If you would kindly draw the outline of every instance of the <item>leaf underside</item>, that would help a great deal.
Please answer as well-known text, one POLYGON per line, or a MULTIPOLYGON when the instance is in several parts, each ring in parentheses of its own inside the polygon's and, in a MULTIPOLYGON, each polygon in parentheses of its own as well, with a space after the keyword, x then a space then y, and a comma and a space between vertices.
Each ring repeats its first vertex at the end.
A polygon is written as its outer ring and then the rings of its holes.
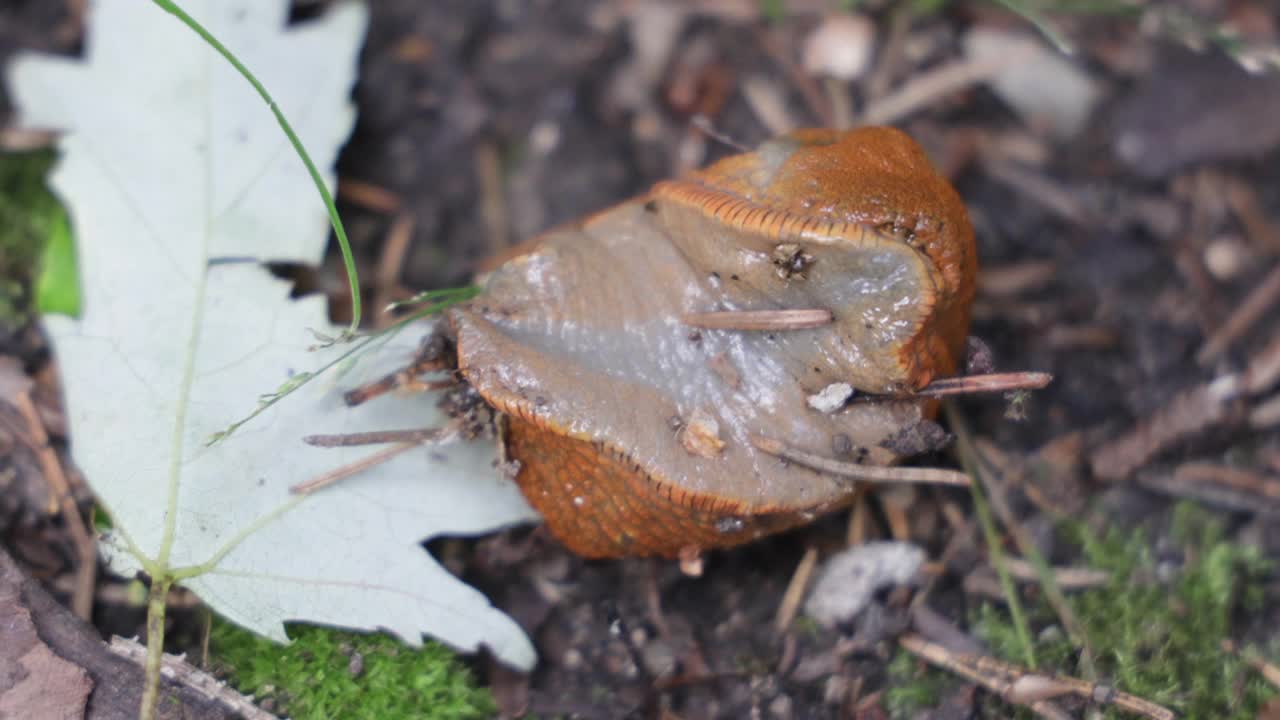
MULTIPOLYGON (((479 534, 534 518, 516 488, 496 471, 494 445, 482 442, 414 450, 304 499, 289 494, 289 488, 382 448, 318 449, 301 443, 305 435, 425 427, 442 421, 431 395, 387 397, 352 410, 342 405, 342 391, 408 360, 424 328, 405 329, 347 372, 327 371, 212 445, 208 439, 254 410, 257 396, 283 386, 294 374, 319 369, 344 348, 309 351, 314 331, 332 332, 321 296, 290 300, 288 285, 265 270, 266 261, 319 265, 327 242, 326 216, 302 165, 264 104, 224 61, 162 11, 138 0, 106 0, 92 5, 85 61, 23 56, 10 66, 10 83, 24 126, 64 130, 52 185, 72 216, 82 280, 82 313, 78 319, 51 315, 44 319, 62 372, 75 460, 112 516, 115 529, 103 546, 116 571, 192 572, 185 584, 223 616, 283 642, 285 620, 298 620, 362 629, 385 628, 414 644, 425 633, 465 650, 487 644, 503 661, 526 669, 535 661, 532 646, 517 625, 436 563, 419 545, 431 536, 479 534)), ((272 92, 320 167, 330 168, 355 119, 348 99, 367 16, 362 5, 341 4, 313 23, 287 28, 287 0, 205 0, 184 6, 237 54, 272 92)))

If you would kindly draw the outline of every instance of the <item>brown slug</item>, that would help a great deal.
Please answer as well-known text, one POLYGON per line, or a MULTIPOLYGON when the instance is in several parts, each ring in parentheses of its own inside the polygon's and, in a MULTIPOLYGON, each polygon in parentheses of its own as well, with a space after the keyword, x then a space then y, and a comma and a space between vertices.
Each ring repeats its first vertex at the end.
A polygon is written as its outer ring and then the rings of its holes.
POLYGON ((804 463, 784 461, 766 449, 776 448, 868 466, 890 466, 904 459, 891 439, 932 416, 933 401, 910 394, 962 366, 977 266, 973 232, 962 201, 913 140, 896 129, 873 127, 848 131, 800 130, 681 178, 658 183, 649 193, 545 234, 487 276, 480 295, 446 311, 460 375, 503 417, 501 440, 523 494, 542 515, 550 532, 574 552, 587 557, 674 556, 738 544, 810 521, 853 500, 855 483, 804 463), (860 401, 817 405, 812 398, 846 382, 860 401))

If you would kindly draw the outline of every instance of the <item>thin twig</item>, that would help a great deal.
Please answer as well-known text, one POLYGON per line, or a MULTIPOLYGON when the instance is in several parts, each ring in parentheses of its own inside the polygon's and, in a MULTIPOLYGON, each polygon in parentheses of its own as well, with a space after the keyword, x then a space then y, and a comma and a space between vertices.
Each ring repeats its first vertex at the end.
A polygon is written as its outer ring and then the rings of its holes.
POLYGON ((496 144, 490 141, 481 141, 475 148, 475 168, 480 187, 480 212, 482 221, 485 226, 488 254, 493 254, 509 248, 510 232, 502 164, 496 144))
POLYGON ((1253 245, 1259 250, 1269 253, 1280 253, 1280 228, 1268 218, 1260 203, 1257 193, 1250 184, 1238 178, 1228 178, 1225 182, 1225 197, 1234 214, 1240 222, 1253 245))
POLYGON ((413 214, 403 211, 395 219, 383 245, 379 259, 375 280, 375 291, 373 307, 376 312, 374 320, 376 328, 383 329, 394 322, 394 316, 388 311, 392 302, 397 299, 395 294, 401 270, 411 242, 415 223, 413 214))
POLYGON ((861 119, 861 124, 874 125, 892 124, 939 99, 987 80, 1015 62, 1026 51, 1017 51, 1003 57, 962 60, 956 61, 917 75, 893 93, 874 102, 867 107, 861 119))
POLYGON ((1255 405, 1249 413, 1248 421, 1250 426, 1259 430, 1269 429, 1280 425, 1280 392, 1276 395, 1255 405))
POLYGON ((1006 701, 1029 707, 1043 717, 1062 718, 1070 717, 1054 706, 1042 705, 1048 698, 1066 695, 1071 695, 1116 707, 1152 720, 1176 720, 1173 712, 1157 704, 1102 684, 1065 676, 1041 674, 988 656, 978 656, 956 652, 913 633, 909 633, 899 637, 899 645, 930 663, 982 685, 1006 701))
POLYGON ((1060 219, 1079 227, 1090 227, 1096 223, 1096 213, 1055 181, 1040 173, 990 153, 983 160, 982 167, 990 177, 1033 202, 1060 219))
POLYGON ((823 94, 812 77, 791 57, 786 47, 769 28, 761 28, 758 32, 759 41, 766 52, 782 69, 786 77, 799 91, 801 96, 821 127, 833 127, 833 113, 827 102, 827 98, 823 94))
POLYGON ((453 377, 438 380, 424 381, 416 379, 416 374, 406 371, 399 371, 379 380, 349 391, 343 395, 346 404, 353 407, 395 390, 401 390, 409 392, 424 392, 447 389, 459 384, 453 377))
POLYGON ((878 100, 886 94, 898 73, 902 62, 911 24, 917 13, 916 9, 906 4, 895 4, 891 13, 886 34, 878 61, 865 82, 865 92, 868 99, 872 101, 878 100))
POLYGON ((76 581, 72 596, 72 611, 80 618, 87 621, 91 619, 96 583, 97 553, 94 535, 90 533, 76 504, 71 488, 56 451, 51 445, 41 419, 28 390, 22 390, 10 399, 27 424, 28 432, 16 434, 35 454, 45 481, 50 488, 49 513, 60 512, 72 537, 77 552, 76 581))
POLYGON ((1242 378, 1242 385, 1245 392, 1254 395, 1266 392, 1280 380, 1280 334, 1277 334, 1264 348, 1251 357, 1242 378))
POLYGON ((858 481, 877 483, 920 483, 968 486, 970 482, 969 476, 962 472, 939 468, 889 467, 863 465, 836 460, 791 447, 780 441, 753 434, 749 440, 758 450, 826 474, 858 481))
POLYGON ((1030 260, 1006 265, 989 266, 980 270, 978 277, 978 290, 981 295, 1007 297, 1014 296, 1048 287, 1058 275, 1058 263, 1052 260, 1030 260))
POLYGON ((1256 650, 1250 648, 1240 649, 1229 639, 1224 639, 1221 644, 1223 651, 1238 656, 1248 665, 1259 672, 1273 687, 1280 688, 1280 667, 1268 661, 1259 655, 1256 650))
POLYGON ((1280 482, 1259 473, 1209 462, 1187 462, 1173 471, 1155 469, 1138 473, 1136 483, 1144 489, 1177 498, 1192 499, 1209 506, 1267 517, 1280 516, 1280 482))
POLYGON ((318 447, 346 447, 367 445, 371 444, 441 442, 449 439, 449 435, 457 430, 453 428, 426 428, 423 429, 375 431, 357 433, 339 434, 322 434, 306 436, 302 439, 307 444, 318 447))
POLYGON ((963 376, 935 380, 914 394, 935 397, 968 394, 1006 392, 1014 390, 1033 390, 1045 388, 1054 379, 1051 374, 1042 372, 1013 372, 963 376))
POLYGON ((816 547, 811 546, 806 549, 783 595, 775 616, 774 628, 776 632, 780 634, 786 631, 796 615, 807 588, 818 558, 818 552, 816 547))
POLYGON ((943 403, 948 420, 959 441, 962 435, 966 438, 966 442, 957 442, 957 448, 961 463, 972 479, 970 488, 975 510, 987 544, 991 563, 996 568, 1010 611, 1014 627, 1028 666, 1033 668, 1037 666, 1034 648, 1031 642, 1029 628, 1016 587, 1007 567, 1001 542, 982 488, 982 476, 971 445, 967 440, 967 425, 953 401, 948 400, 943 403))
POLYGON ((834 320, 830 310, 822 309, 789 309, 785 310, 740 311, 717 311, 685 313, 680 318, 684 324, 701 329, 715 329, 757 331, 779 331, 816 328, 830 324, 834 320))
POLYGON ((1246 297, 1207 340, 1195 358, 1202 365, 1209 365, 1219 358, 1229 346, 1242 337, 1250 328, 1280 305, 1280 264, 1277 264, 1261 282, 1250 291, 1246 297))
MULTIPOLYGON (((255 705, 250 697, 240 694, 224 682, 193 666, 178 656, 163 654, 160 671, 163 676, 197 692, 205 698, 218 703, 246 720, 275 720, 276 716, 268 713, 255 705)), ((114 636, 108 647, 110 651, 140 665, 146 664, 148 650, 136 641, 114 636)))
POLYGON ((690 121, 691 126, 708 137, 717 142, 740 152, 748 152, 752 150, 716 128, 712 120, 703 114, 697 114, 692 117, 690 121))
POLYGON ((338 180, 337 197, 345 201, 371 211, 390 214, 399 210, 403 202, 399 195, 392 191, 372 183, 347 177, 343 177, 338 180))
POLYGON ((1215 380, 1178 393, 1164 406, 1160 407, 1141 420, 1135 427, 1095 449, 1089 459, 1094 475, 1104 480, 1117 481, 1127 477, 1154 457, 1185 439, 1232 420, 1236 412, 1236 402, 1241 394, 1240 379, 1235 376, 1224 376, 1215 380))
MULTIPOLYGON (((1050 567, 1049 572, 1057 586, 1063 590, 1074 589, 1087 589, 1096 587, 1106 584, 1111 576, 1108 572, 1091 568, 1061 567, 1050 567)), ((1042 580, 1042 574, 1039 568, 1033 563, 1017 557, 1006 557, 1006 562, 1011 574, 1020 580, 1028 582, 1038 582, 1042 580)))
POLYGON ((951 426, 957 437, 957 447, 963 446, 975 461, 974 465, 980 474, 981 483, 990 491, 991 505, 1012 537, 1020 552, 1030 560, 1041 585, 1046 599, 1054 610, 1071 640, 1080 650, 1080 663, 1082 672, 1090 681, 1098 677, 1090 640, 1067 601, 1051 568, 1032 538, 1013 513, 1004 486, 999 469, 994 467, 973 443, 967 425, 962 421, 951 426))
POLYGON ((418 442, 408 442, 398 444, 355 462, 345 465, 307 481, 293 485, 289 489, 292 494, 308 494, 329 486, 365 470, 387 461, 396 456, 416 447, 420 447, 422 443, 418 442))

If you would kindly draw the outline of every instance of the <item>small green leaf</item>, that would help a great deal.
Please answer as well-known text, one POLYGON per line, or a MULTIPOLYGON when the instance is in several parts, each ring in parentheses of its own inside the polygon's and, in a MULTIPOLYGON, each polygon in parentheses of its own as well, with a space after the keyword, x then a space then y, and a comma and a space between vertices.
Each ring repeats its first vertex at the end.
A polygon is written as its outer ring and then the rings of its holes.
POLYGON ((74 241, 68 219, 64 212, 58 212, 52 222, 40 262, 40 270, 35 285, 36 306, 42 314, 59 314, 77 317, 80 309, 80 289, 74 241))

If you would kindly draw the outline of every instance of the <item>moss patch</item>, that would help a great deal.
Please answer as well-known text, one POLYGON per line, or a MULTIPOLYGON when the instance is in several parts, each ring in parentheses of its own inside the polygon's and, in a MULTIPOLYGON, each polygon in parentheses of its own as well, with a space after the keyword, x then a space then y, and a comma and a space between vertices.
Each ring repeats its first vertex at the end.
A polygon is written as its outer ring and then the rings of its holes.
POLYGON ((942 700, 944 693, 956 685, 957 681, 954 677, 931 668, 906 650, 898 649, 889 666, 889 682, 885 694, 884 707, 895 720, 911 718, 923 710, 934 707, 942 700))
POLYGON ((430 642, 417 651, 384 634, 365 635, 309 626, 290 626, 288 631, 293 643, 284 647, 221 620, 214 621, 211 637, 211 652, 216 670, 227 676, 232 685, 274 710, 297 720, 329 718, 373 719, 396 718, 432 720, 465 720, 494 717, 496 709, 489 691, 476 687, 470 674, 447 648, 430 642))
MULTIPOLYGON (((1255 550, 1225 541, 1221 525, 1205 512, 1188 503, 1175 509, 1170 537, 1176 547, 1158 560, 1144 532, 1112 529, 1103 537, 1095 537, 1080 523, 1064 525, 1061 533, 1083 550, 1083 564, 1112 573, 1105 587, 1067 595, 1093 646, 1101 679, 1118 689, 1164 705, 1182 717, 1253 720, 1266 700, 1280 695, 1241 660, 1222 651, 1221 642, 1230 638, 1234 620, 1261 608, 1265 576, 1273 569, 1255 550)), ((902 651, 889 670, 895 686, 885 697, 893 718, 904 718, 937 702, 942 689, 955 681, 937 669, 920 670, 920 663, 902 651)), ((1031 606, 1035 650, 1044 670, 1080 677, 1077 650, 1058 625, 1052 610, 1043 602, 1031 606)), ((1016 663, 1024 656, 1005 607, 987 603, 970 618, 972 628, 997 657, 1016 663)), ((1030 713, 1016 712, 996 701, 986 707, 1001 717, 1031 717, 1030 713)), ((1132 717, 1114 708, 1105 708, 1104 717, 1117 719, 1132 717)))
MULTIPOLYGON (((1269 567, 1256 551, 1224 541, 1221 525, 1195 506, 1184 503, 1175 510, 1171 535, 1181 562, 1157 562, 1143 533, 1110 530, 1104 538, 1094 537, 1079 523, 1065 527, 1064 534, 1082 547, 1087 565, 1111 572, 1111 579, 1105 587, 1073 596, 1072 604, 1094 647, 1098 668, 1103 677, 1119 689, 1165 705, 1183 717, 1254 719, 1262 703, 1275 693, 1246 664, 1222 651, 1221 642, 1231 637, 1233 614, 1256 611, 1262 602, 1262 578, 1269 567)), ((1037 640, 1037 652, 1047 667, 1078 675, 1075 650, 1062 632, 1058 632, 1047 606, 1037 607, 1037 620, 1049 629, 1037 640)), ((1012 629, 1000 613, 987 606, 975 624, 980 635, 1003 657, 1012 658, 1012 629)), ((1115 710, 1107 711, 1106 718, 1128 717, 1115 710)))

